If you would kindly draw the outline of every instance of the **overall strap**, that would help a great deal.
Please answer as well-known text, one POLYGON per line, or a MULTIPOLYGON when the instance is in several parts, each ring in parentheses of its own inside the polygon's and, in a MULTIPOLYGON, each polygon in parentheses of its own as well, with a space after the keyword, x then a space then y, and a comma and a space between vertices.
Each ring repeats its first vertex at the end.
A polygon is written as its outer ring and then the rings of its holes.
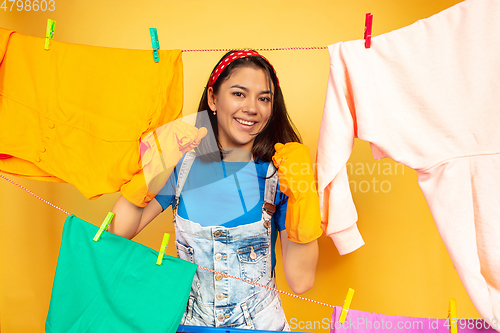
POLYGON ((264 196, 263 212, 263 216, 265 221, 270 221, 271 218, 276 208, 274 204, 276 195, 278 180, 278 173, 272 161, 270 163, 267 171, 264 196))
POLYGON ((179 198, 191 167, 194 160, 196 156, 194 152, 187 152, 182 163, 179 171, 176 189, 175 197, 173 205, 173 208, 176 209, 179 201, 179 198))

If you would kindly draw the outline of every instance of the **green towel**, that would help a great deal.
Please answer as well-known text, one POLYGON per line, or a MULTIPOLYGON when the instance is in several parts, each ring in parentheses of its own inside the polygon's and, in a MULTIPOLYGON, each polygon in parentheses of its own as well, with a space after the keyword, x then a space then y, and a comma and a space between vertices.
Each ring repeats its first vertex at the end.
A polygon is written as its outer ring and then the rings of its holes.
POLYGON ((197 265, 165 254, 162 265, 156 265, 158 252, 138 243, 105 231, 98 242, 92 241, 99 228, 71 214, 65 221, 62 240, 45 328, 47 333, 121 332, 160 332, 164 333, 175 332, 179 325, 186 306, 197 265))

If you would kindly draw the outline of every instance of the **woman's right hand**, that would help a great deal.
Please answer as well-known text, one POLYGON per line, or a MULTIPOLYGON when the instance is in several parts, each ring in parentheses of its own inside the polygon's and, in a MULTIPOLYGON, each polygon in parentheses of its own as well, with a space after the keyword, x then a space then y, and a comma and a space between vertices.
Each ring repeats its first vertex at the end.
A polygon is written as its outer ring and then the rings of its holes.
POLYGON ((197 128, 178 119, 168 123, 156 129, 155 131, 148 134, 141 140, 141 161, 145 179, 149 192, 156 194, 162 189, 175 167, 184 154, 198 146, 202 138, 206 136, 207 130, 205 127, 197 128))
POLYGON ((206 136, 207 130, 203 127, 199 129, 178 119, 161 126, 154 131, 147 134, 141 141, 140 147, 141 153, 141 163, 142 169, 127 183, 121 187, 121 194, 130 202, 139 207, 145 207, 165 185, 173 170, 176 165, 185 153, 198 146, 202 138, 206 136))
POLYGON ((165 125, 146 135, 141 142, 141 157, 142 169, 131 181, 123 185, 121 189, 122 194, 116 202, 112 210, 115 216, 108 230, 113 233, 131 239, 156 217, 163 210, 157 200, 152 200, 157 193, 163 188, 174 168, 184 154, 199 145, 202 138, 206 136, 207 130, 203 127, 199 129, 180 120, 176 120, 165 125))

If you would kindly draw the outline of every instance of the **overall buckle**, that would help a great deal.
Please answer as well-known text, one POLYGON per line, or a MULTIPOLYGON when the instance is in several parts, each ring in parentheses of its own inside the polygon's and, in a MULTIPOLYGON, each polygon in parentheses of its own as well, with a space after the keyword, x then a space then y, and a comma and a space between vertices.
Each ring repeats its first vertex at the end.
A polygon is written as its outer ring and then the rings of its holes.
POLYGON ((273 204, 266 202, 265 202, 263 206, 263 212, 265 212, 269 214, 271 216, 273 215, 276 209, 276 206, 273 204))

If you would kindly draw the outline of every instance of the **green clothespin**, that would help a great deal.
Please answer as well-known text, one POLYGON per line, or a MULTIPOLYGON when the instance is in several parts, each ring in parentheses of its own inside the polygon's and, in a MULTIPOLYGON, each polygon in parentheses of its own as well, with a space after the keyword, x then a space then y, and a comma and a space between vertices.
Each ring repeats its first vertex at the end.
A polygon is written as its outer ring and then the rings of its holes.
POLYGON ((55 25, 56 27, 56 21, 49 19, 48 18, 46 32, 45 45, 44 49, 47 50, 49 50, 51 41, 54 35, 55 25))
POLYGON ((170 236, 168 233, 165 233, 163 239, 159 255, 156 263, 157 265, 161 265, 162 263, 163 257, 166 251, 166 247, 167 248, 170 236))
POLYGON ((159 49, 160 49, 158 37, 156 28, 150 28, 150 33, 152 44, 153 51, 154 55, 154 61, 158 63, 159 61, 159 49))
POLYGON ((103 232, 108 229, 109 225, 115 214, 111 212, 108 212, 108 213, 100 228, 94 237, 93 240, 97 242, 100 238, 103 232))

